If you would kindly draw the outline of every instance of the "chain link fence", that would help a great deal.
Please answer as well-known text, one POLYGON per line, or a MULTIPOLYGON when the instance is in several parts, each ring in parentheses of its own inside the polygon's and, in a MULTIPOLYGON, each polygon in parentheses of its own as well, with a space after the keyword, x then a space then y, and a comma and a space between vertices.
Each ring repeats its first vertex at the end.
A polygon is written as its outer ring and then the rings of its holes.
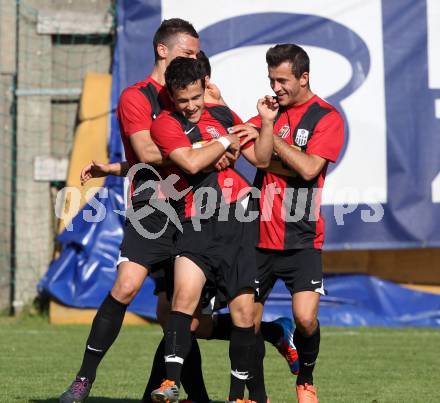
POLYGON ((0 4, 0 209, 0 309, 6 312, 19 311, 36 297, 36 283, 45 272, 55 253, 55 239, 58 225, 54 216, 54 200, 57 190, 64 185, 67 166, 73 142, 84 75, 88 72, 110 73, 114 40, 114 1, 107 0, 2 0, 0 4))

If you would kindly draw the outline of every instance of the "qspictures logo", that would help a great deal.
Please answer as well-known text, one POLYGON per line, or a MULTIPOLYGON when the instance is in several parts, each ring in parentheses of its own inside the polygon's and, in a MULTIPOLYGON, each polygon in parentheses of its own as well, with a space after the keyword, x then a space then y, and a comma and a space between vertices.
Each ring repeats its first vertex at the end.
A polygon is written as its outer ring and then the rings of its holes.
MULTIPOLYGON (((163 235, 170 224, 183 233, 182 216, 177 212, 185 210, 186 196, 191 192, 191 217, 184 217, 190 220, 195 231, 201 231, 201 221, 214 218, 226 222, 232 213, 239 222, 251 222, 256 220, 271 221, 275 216, 287 222, 297 222, 301 220, 317 221, 320 216, 318 205, 322 192, 321 188, 300 188, 282 189, 275 183, 268 184, 262 193, 259 188, 251 187, 244 188, 237 194, 236 203, 229 204, 224 201, 229 197, 219 197, 218 192, 212 187, 189 187, 178 190, 179 175, 171 174, 165 178, 151 165, 141 163, 133 166, 128 173, 128 179, 131 186, 135 181, 136 174, 142 170, 149 173, 148 177, 153 178, 134 186, 134 191, 127 199, 142 197, 143 193, 148 195, 143 203, 137 203, 136 209, 130 203, 126 210, 113 209, 109 211, 104 202, 109 196, 108 188, 90 188, 86 194, 87 204, 80 209, 81 193, 77 187, 66 187, 58 193, 55 206, 55 215, 63 221, 67 231, 75 231, 74 225, 81 219, 90 223, 96 223, 106 219, 107 214, 116 214, 125 216, 140 235, 148 239, 156 239, 163 235), (161 227, 152 232, 144 225, 152 214, 162 214, 165 218, 161 227), (249 199, 259 200, 259 203, 252 203, 252 207, 259 204, 259 208, 250 208, 249 199), (276 199, 282 203, 274 203, 276 199)), ((373 204, 369 209, 361 210, 361 217, 364 222, 379 222, 383 217, 384 211, 381 205, 373 204)), ((344 217, 356 211, 356 206, 335 205, 333 212, 337 225, 344 225, 344 217)), ((234 184, 232 178, 227 178, 223 184, 223 193, 230 192, 234 184)))

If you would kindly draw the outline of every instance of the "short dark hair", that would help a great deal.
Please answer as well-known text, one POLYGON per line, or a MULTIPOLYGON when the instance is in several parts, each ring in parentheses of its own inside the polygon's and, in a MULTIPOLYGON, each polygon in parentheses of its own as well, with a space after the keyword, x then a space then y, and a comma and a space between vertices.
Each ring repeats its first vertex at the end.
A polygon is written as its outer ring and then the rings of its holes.
POLYGON ((205 88, 205 79, 206 73, 200 61, 196 59, 183 57, 177 57, 171 61, 165 72, 165 80, 167 89, 171 94, 176 89, 184 89, 189 85, 201 79, 202 87, 205 88))
POLYGON ((176 34, 187 34, 197 39, 200 37, 192 24, 185 20, 178 18, 172 18, 163 21, 157 30, 154 36, 153 41, 154 52, 155 56, 155 60, 157 61, 159 57, 157 51, 157 47, 159 43, 165 44, 168 47, 172 39, 176 34))
POLYGON ((206 55, 201 49, 197 55, 197 59, 201 64, 205 72, 205 76, 211 77, 211 67, 209 59, 206 55))
POLYGON ((304 49, 297 45, 293 44, 279 44, 267 50, 266 57, 266 62, 269 67, 276 67, 285 62, 290 62, 292 65, 292 71, 295 77, 298 79, 301 77, 304 72, 309 72, 310 61, 308 56, 304 49))

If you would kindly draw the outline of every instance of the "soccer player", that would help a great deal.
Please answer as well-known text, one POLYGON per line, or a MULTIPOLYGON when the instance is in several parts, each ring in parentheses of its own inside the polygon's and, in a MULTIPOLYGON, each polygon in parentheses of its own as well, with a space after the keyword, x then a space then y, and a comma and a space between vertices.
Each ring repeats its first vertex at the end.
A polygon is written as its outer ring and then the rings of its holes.
MULTIPOLYGON (((292 373, 297 375, 298 367, 298 356, 293 342, 292 323, 291 318, 279 318, 271 322, 261 322, 260 327, 261 332, 257 332, 257 357, 262 363, 265 353, 264 340, 274 345, 287 362, 292 373)), ((225 340, 229 341, 231 336, 232 322, 230 314, 216 314, 212 316, 212 311, 207 307, 198 318, 200 325, 196 328, 195 333, 198 338, 225 340)), ((127 162, 104 164, 93 162, 84 167, 81 173, 81 182, 85 184, 90 178, 112 175, 124 176, 130 167, 127 162)), ((225 104, 217 87, 210 81, 211 71, 210 61, 201 50, 197 56, 205 72, 205 80, 206 86, 204 99, 206 103, 225 104)), ((165 377, 164 370, 160 364, 163 359, 163 349, 158 349, 155 356, 152 372, 143 397, 144 402, 150 401, 150 395, 154 385, 157 384, 157 379, 161 380, 165 377)), ((221 158, 214 166, 219 170, 229 167, 235 158, 228 152, 228 158, 221 158)), ((264 393, 264 375, 262 366, 255 378, 261 389, 258 393, 264 393)), ((199 373, 196 369, 197 364, 190 366, 193 377, 186 383, 189 383, 192 378, 195 384, 192 391, 198 387, 202 389, 195 373, 199 373)), ((168 305, 162 304, 163 308, 159 308, 161 321, 163 325, 163 317, 167 316, 168 305)), ((195 354, 193 359, 199 360, 195 354)), ((186 376, 185 371, 182 375, 186 376)), ((184 384, 185 388, 189 386, 184 384)))
MULTIPOLYGON (((257 299, 258 319, 261 320, 264 304, 277 278, 282 279, 292 296, 292 309, 295 322, 294 342, 299 356, 299 372, 296 384, 297 396, 300 403, 319 402, 313 383, 313 370, 318 356, 320 340, 320 330, 317 315, 320 295, 324 294, 321 254, 324 238, 324 220, 320 213, 321 194, 329 162, 336 162, 343 144, 344 126, 340 113, 332 106, 311 92, 309 81, 309 57, 301 47, 293 44, 280 44, 269 49, 266 54, 270 83, 280 107, 273 129, 274 152, 270 166, 257 172, 255 184, 261 190, 260 207, 260 237, 257 250, 257 259, 259 283, 259 293, 257 299)), ((262 127, 261 116, 256 116, 248 122, 258 128, 262 127)))
MULTIPOLYGON (((130 168, 130 165, 127 161, 111 163, 101 163, 96 161, 92 161, 83 168, 80 175, 81 184, 84 185, 89 180, 93 178, 105 177, 109 175, 120 176, 126 176, 130 168)), ((217 86, 211 81, 211 66, 208 58, 204 52, 200 50, 196 57, 201 63, 206 75, 205 80, 206 84, 205 93, 205 102, 208 103, 226 105, 217 86)), ((221 158, 215 163, 215 168, 219 170, 223 169, 230 165, 234 160, 230 153, 227 158, 221 158)), ((161 91, 162 95, 168 98, 168 95, 161 91)), ((170 104, 168 100, 166 104, 170 104)))
MULTIPOLYGON (((127 306, 133 300, 149 272, 163 266, 170 257, 173 249, 173 240, 176 229, 172 225, 168 225, 164 234, 156 239, 146 239, 137 232, 128 219, 124 231, 124 238, 121 245, 121 258, 118 265, 117 277, 111 291, 101 305, 94 319, 87 342, 82 364, 75 379, 66 391, 60 396, 60 402, 65 403, 83 402, 88 396, 100 362, 119 334, 127 306)), ((152 122, 162 109, 168 110, 172 106, 164 86, 164 72, 171 60, 178 56, 195 58, 199 50, 199 36, 191 24, 183 20, 175 18, 163 21, 155 35, 153 42, 155 57, 155 65, 151 74, 144 80, 124 90, 119 101, 117 111, 121 134, 127 160, 131 166, 139 162, 154 164, 159 167, 162 163, 161 153, 150 137, 150 129, 152 122)), ((161 230, 167 218, 164 214, 157 210, 141 221, 143 227, 154 233, 161 230)), ((151 193, 143 191, 133 196, 131 201, 134 211, 148 204, 151 193)), ((134 190, 150 179, 157 179, 150 177, 148 172, 138 172, 133 181, 134 190)), ((167 312, 165 293, 160 291, 158 309, 167 312)), ((202 383, 202 390, 196 391, 195 400, 199 398, 207 400, 206 391, 202 383)), ((200 354, 194 339, 192 352, 200 354)))
MULTIPOLYGON (((246 136, 250 128, 245 125, 237 126, 242 121, 228 107, 216 105, 204 105, 205 80, 200 62, 186 58, 177 58, 170 63, 165 73, 166 85, 175 106, 175 113, 162 113, 151 127, 151 136, 162 152, 164 158, 169 158, 175 165, 170 171, 179 175, 179 190, 192 186, 190 193, 176 207, 182 219, 183 235, 178 234, 174 270, 174 290, 171 310, 165 337, 165 362, 168 378, 152 395, 153 401, 178 401, 181 371, 190 347, 190 327, 193 314, 199 302, 204 284, 214 284, 227 299, 233 322, 230 341, 231 381, 229 400, 242 400, 246 383, 252 393, 250 383, 253 373, 256 341, 254 323, 255 256, 253 224, 237 218, 245 215, 250 189, 249 185, 235 170, 228 168, 220 172, 204 170, 228 150, 236 154, 240 149, 239 137, 246 136), (201 148, 199 143, 217 139, 201 148), (235 126, 232 135, 229 130, 231 126, 235 126)), ((243 155, 257 167, 266 167, 270 160, 273 144, 273 123, 279 106, 272 97, 260 99, 257 106, 261 117, 261 131, 255 142, 243 151, 243 155)), ((265 402, 265 396, 257 401, 265 402)))

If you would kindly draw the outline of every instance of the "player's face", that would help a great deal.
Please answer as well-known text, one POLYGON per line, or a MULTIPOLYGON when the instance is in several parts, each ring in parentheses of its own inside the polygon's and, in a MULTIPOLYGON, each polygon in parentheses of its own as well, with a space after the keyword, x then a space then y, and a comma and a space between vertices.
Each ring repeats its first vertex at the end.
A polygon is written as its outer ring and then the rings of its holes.
POLYGON ((189 85, 183 89, 174 89, 172 92, 171 97, 174 103, 176 110, 185 116, 190 122, 196 123, 200 120, 202 113, 204 109, 204 95, 205 91, 202 85, 201 80, 196 81, 196 82, 189 85))
POLYGON ((181 57, 196 58, 200 50, 200 46, 199 39, 192 37, 191 35, 179 33, 175 35, 169 46, 167 47, 166 62, 166 67, 175 58, 180 56, 181 57))
POLYGON ((307 92, 308 86, 308 73, 304 73, 298 80, 292 72, 292 64, 289 62, 284 62, 275 67, 268 67, 270 84, 272 89, 278 97, 278 103, 282 106, 291 106, 302 102, 302 98, 305 92, 307 92))

